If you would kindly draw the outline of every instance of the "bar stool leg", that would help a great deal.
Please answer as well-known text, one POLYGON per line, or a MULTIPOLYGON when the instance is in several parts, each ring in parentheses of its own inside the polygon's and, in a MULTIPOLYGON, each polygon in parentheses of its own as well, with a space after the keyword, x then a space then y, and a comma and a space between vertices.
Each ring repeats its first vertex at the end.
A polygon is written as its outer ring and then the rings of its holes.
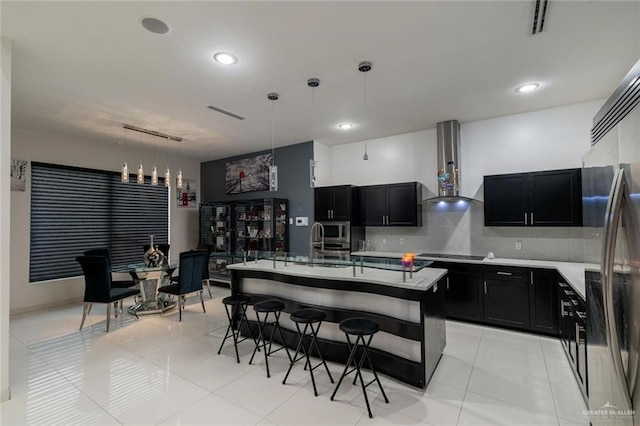
POLYGON ((326 370, 332 384, 333 382, 334 384, 334 380, 331 375, 331 374, 320 350, 319 345, 317 341, 317 333, 319 330, 321 323, 322 322, 320 322, 315 330, 314 331, 313 326, 311 323, 311 328, 312 332, 311 337, 312 339, 311 346, 315 344, 316 349, 319 357, 326 370))
POLYGON ((370 336, 368 344, 364 346, 364 351, 368 360, 371 371, 372 371, 376 381, 377 381, 378 385, 385 400, 385 403, 389 403, 389 401, 385 393, 378 376, 375 367, 373 366, 368 347, 373 337, 374 336, 370 336))
MULTIPOLYGON (((267 323, 269 312, 266 313, 265 317, 264 322, 260 322, 259 314, 257 311, 256 314, 258 325, 259 334, 258 339, 258 344, 254 349, 252 356, 249 362, 250 365, 254 358, 256 352, 259 348, 260 341, 262 342, 265 359, 266 368, 267 372, 267 377, 270 378, 270 373, 268 361, 268 356, 269 350, 267 350, 266 341, 264 337, 263 331, 263 324, 266 325, 267 323)), ((273 329, 272 332, 273 335, 273 329)), ((271 347, 271 341, 270 344, 271 347)))
MULTIPOLYGON (((217 353, 220 354, 225 342, 229 336, 229 332, 231 331, 237 360, 237 363, 240 363, 237 345, 236 331, 233 327, 233 322, 232 315, 234 307, 230 308, 232 309, 232 314, 229 311, 229 307, 225 304, 225 311, 228 318, 229 324, 222 342, 219 349, 217 353)), ((242 317, 241 320, 242 322, 242 317)))
MULTIPOLYGON (((282 383, 283 385, 286 384, 286 381, 293 367, 294 363, 298 361, 298 357, 300 350, 301 347, 303 343, 302 341, 302 337, 300 329, 298 323, 295 323, 297 330, 299 338, 299 339, 293 359, 290 363, 289 367, 285 376, 282 383)), ((305 330, 306 332, 306 328, 305 326, 305 330)))
MULTIPOLYGON (((290 361, 291 363, 292 359, 292 358, 289 351, 287 346, 286 345, 282 330, 279 323, 279 319, 281 314, 281 312, 276 312, 275 315, 276 319, 275 326, 279 332, 282 344, 282 346, 285 350, 290 361)), ((270 342, 270 348, 271 346, 271 340, 270 342)), ((273 338, 273 334, 272 332, 272 336, 273 338)))
POLYGON ((347 336, 348 346, 351 350, 347 361, 345 365, 345 367, 336 387, 330 398, 331 401, 333 401, 336 394, 344 378, 347 374, 347 371, 351 365, 351 363, 354 357, 355 352, 357 348, 355 345, 351 346, 348 334, 347 336))

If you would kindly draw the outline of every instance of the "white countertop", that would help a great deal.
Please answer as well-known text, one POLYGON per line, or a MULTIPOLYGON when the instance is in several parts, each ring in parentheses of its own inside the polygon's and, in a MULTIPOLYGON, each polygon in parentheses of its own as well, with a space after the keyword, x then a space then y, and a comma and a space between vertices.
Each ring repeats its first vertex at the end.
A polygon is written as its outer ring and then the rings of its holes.
MULTIPOLYGON (((450 259, 449 258, 416 256, 416 259, 449 262, 467 263, 472 264, 509 266, 549 269, 555 269, 580 296, 585 300, 585 269, 595 270, 599 270, 599 265, 571 262, 565 262, 545 260, 512 259, 502 258, 487 259, 486 257, 482 260, 450 259)), ((385 257, 390 258, 401 258, 404 253, 396 252, 370 251, 360 251, 352 253, 353 256, 385 257)))
POLYGON ((429 289, 448 272, 444 269, 432 268, 425 268, 412 274, 412 278, 409 278, 409 273, 406 274, 406 282, 402 281, 402 272, 364 267, 364 273, 360 273, 360 267, 356 267, 356 276, 353 278, 353 268, 349 266, 345 267, 310 267, 306 265, 296 264, 289 262, 286 267, 282 261, 278 261, 274 270, 272 260, 259 260, 258 262, 248 261, 245 265, 241 263, 228 265, 226 269, 235 270, 260 271, 295 276, 343 281, 366 282, 401 288, 420 290, 425 291, 429 289))

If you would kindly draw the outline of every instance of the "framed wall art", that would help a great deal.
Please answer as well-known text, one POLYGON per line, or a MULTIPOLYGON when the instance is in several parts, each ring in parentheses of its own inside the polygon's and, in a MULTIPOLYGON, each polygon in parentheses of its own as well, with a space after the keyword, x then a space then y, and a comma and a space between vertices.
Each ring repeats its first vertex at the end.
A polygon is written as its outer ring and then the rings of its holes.
POLYGON ((272 162, 272 154, 268 153, 251 157, 230 161, 226 163, 225 193, 230 194, 258 191, 264 191, 269 190, 269 167, 272 162))
POLYGON ((25 191, 26 185, 26 169, 27 161, 21 160, 11 159, 11 191, 25 191))
POLYGON ((183 187, 178 189, 176 183, 176 191, 177 207, 198 207, 196 185, 196 181, 194 180, 183 179, 183 187))

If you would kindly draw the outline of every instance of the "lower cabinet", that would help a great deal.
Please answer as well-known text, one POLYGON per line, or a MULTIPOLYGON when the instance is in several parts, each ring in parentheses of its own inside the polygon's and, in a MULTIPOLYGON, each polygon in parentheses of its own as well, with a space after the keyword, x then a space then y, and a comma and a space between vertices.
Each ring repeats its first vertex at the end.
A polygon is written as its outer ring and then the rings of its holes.
POLYGON ((446 301, 446 310, 447 318, 459 320, 464 320, 530 331, 550 335, 559 335, 560 331, 558 289, 557 291, 558 275, 556 271, 550 270, 502 266, 488 266, 450 262, 435 262, 431 267, 448 269, 446 301))
POLYGON ((441 266, 449 270, 447 281, 446 307, 447 318, 477 321, 483 321, 483 281, 482 266, 475 265, 448 263, 448 264, 441 266))
POLYGON ((558 335, 559 333, 559 312, 558 289, 558 275, 555 271, 545 270, 530 270, 529 302, 530 310, 530 330, 544 333, 558 335))
POLYGON ((484 321, 489 324, 499 325, 522 329, 529 329, 530 324, 529 287, 527 268, 497 267, 492 266, 484 268, 484 321))

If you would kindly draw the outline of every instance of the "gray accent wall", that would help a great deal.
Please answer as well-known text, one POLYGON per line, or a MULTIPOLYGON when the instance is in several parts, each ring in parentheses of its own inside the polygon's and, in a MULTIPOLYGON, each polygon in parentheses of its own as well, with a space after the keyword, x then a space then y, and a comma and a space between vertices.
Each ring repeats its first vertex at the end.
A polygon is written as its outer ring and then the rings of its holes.
MULTIPOLYGON (((288 199, 289 203, 289 217, 307 217, 310 226, 314 220, 314 190, 310 187, 309 174, 309 160, 313 158, 313 142, 311 141, 275 149, 275 164, 278 168, 278 191, 260 191, 237 194, 225 194, 225 185, 226 163, 232 160, 249 157, 270 152, 270 150, 263 151, 201 163, 201 198, 202 202, 223 201, 233 201, 276 197, 288 199)), ((289 252, 308 254, 309 226, 296 226, 288 224, 289 240, 289 252)))

